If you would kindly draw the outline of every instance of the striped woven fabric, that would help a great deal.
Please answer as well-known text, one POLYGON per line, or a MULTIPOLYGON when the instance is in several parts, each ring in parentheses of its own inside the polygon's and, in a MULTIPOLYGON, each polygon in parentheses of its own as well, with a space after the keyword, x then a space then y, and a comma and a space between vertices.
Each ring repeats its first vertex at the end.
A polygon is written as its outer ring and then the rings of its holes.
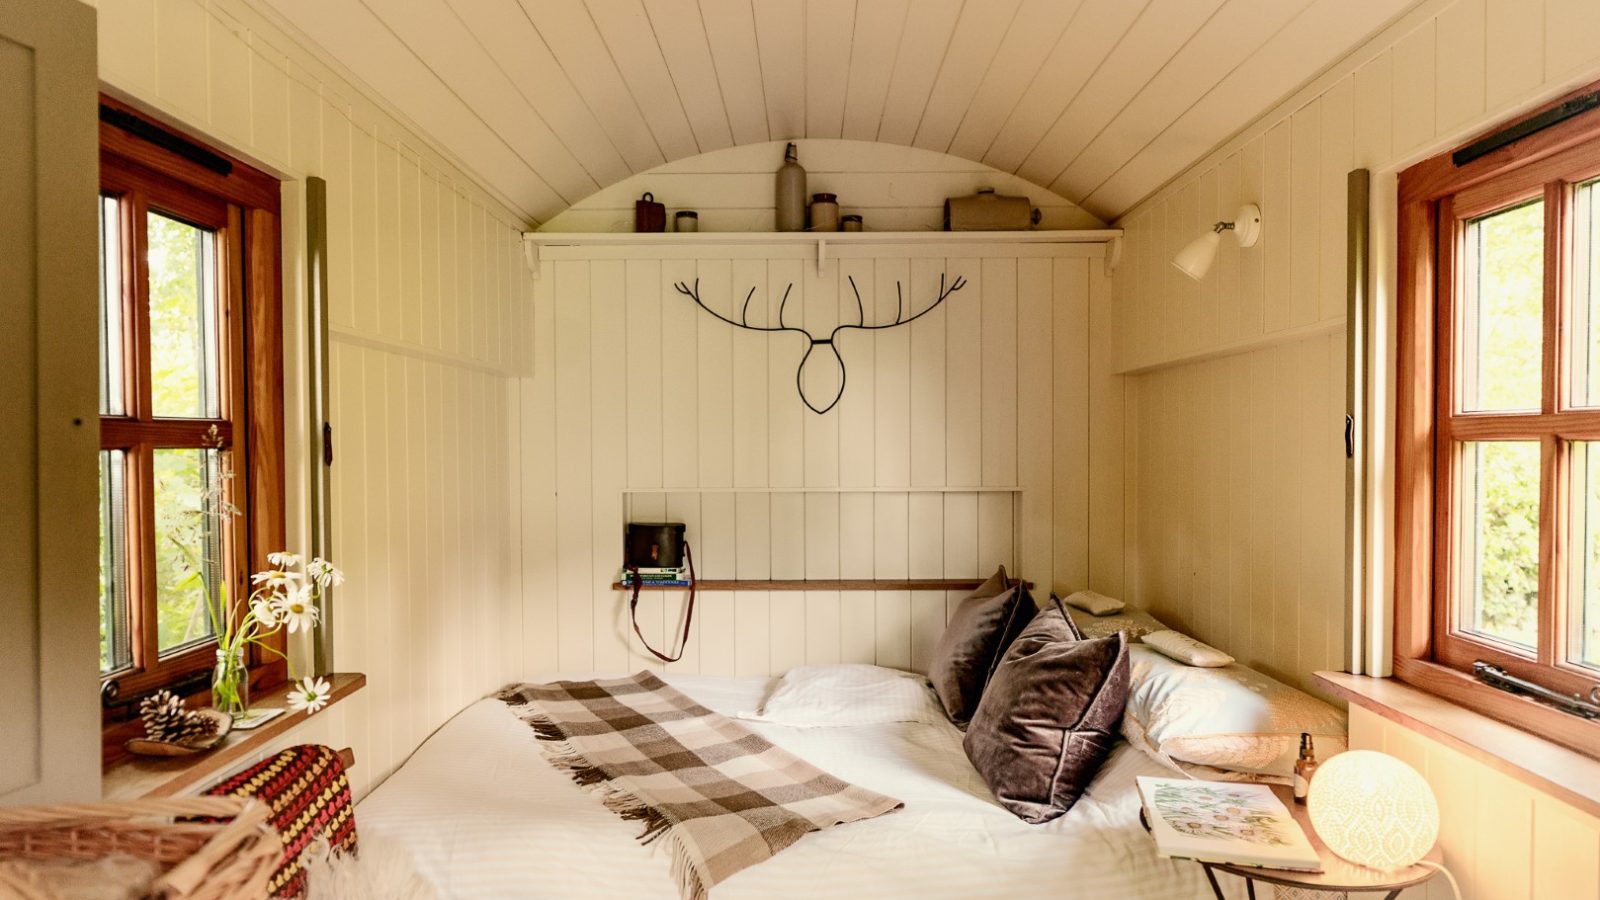
POLYGON ((306 890, 306 874, 301 862, 304 851, 320 835, 333 851, 348 852, 357 848, 357 838, 352 797, 344 767, 335 750, 319 745, 299 745, 287 749, 210 787, 206 795, 256 797, 271 807, 270 822, 276 827, 284 846, 283 861, 269 881, 269 890, 273 898, 293 898, 303 896, 306 890))
POLYGON ((712 886, 788 847, 808 832, 876 816, 901 807, 898 800, 843 782, 768 742, 744 726, 697 704, 646 671, 627 678, 507 686, 497 696, 546 743, 546 758, 582 787, 598 791, 606 807, 625 819, 646 823, 640 842, 663 841, 671 852, 671 871, 685 900, 701 900, 712 886))

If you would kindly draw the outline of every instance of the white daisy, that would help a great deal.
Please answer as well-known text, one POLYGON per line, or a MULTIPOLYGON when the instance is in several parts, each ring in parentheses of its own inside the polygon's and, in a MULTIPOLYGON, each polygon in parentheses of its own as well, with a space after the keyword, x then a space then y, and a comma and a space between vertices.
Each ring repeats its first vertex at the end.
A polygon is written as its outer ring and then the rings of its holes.
POLYGON ((257 585, 271 589, 279 588, 290 589, 297 587, 302 577, 299 573, 291 572, 281 569, 274 569, 253 573, 252 582, 257 585))
POLYGON ((344 574, 329 562, 321 558, 315 558, 306 565, 306 575, 320 587, 340 586, 344 580, 344 574))
POLYGON ((312 587, 308 585, 299 585, 292 588, 284 595, 274 600, 279 619, 286 625, 290 633, 300 630, 309 631, 318 621, 319 611, 312 601, 312 587))
POLYGON ((287 697, 289 708, 296 711, 304 710, 308 715, 314 713, 327 704, 331 694, 331 686, 326 679, 307 676, 294 686, 287 697))
POLYGON ((281 569, 287 569, 299 564, 301 560, 300 555, 286 551, 277 551, 268 553, 268 559, 269 563, 281 569))
POLYGON ((276 603, 277 595, 255 599, 251 602, 251 608, 257 620, 263 627, 270 628, 278 624, 279 611, 276 603))

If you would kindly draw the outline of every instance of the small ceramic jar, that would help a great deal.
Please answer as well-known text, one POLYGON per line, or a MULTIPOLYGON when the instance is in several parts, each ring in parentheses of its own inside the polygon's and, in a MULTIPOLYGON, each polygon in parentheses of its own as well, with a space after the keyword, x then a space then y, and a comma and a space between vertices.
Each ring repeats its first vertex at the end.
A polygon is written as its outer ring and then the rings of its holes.
POLYGON ((674 214, 675 230, 680 233, 692 233, 698 231, 698 212, 690 210, 682 210, 674 214))
POLYGON ((839 207, 836 195, 829 193, 818 193, 813 196, 811 206, 811 230, 819 232, 834 232, 839 230, 839 207))
POLYGON ((842 216, 842 221, 841 230, 845 232, 859 232, 863 231, 863 217, 858 214, 850 214, 842 216))

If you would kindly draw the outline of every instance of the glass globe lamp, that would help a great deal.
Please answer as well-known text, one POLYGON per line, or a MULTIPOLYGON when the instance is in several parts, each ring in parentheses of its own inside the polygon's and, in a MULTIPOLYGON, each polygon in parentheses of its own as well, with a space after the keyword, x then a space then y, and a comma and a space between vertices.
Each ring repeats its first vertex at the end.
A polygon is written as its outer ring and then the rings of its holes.
POLYGON ((1347 861, 1379 870, 1397 870, 1416 864, 1433 848, 1439 833, 1439 808, 1429 785, 1416 770, 1392 756, 1373 751, 1353 750, 1331 757, 1318 768, 1310 785, 1307 801, 1310 820, 1318 835, 1331 851, 1347 861))

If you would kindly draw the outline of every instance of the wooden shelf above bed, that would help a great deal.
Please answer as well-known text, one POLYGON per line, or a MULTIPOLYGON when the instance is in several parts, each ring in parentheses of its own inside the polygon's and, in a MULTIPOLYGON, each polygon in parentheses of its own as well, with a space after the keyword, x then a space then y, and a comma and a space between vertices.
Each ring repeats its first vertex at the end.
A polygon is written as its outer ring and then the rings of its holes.
MULTIPOLYGON (((699 591, 970 591, 982 584, 984 579, 935 580, 931 579, 884 580, 734 580, 702 579, 695 584, 699 591)), ((687 590, 682 586, 645 584, 642 590, 687 590)), ((631 591, 631 587, 619 582, 612 582, 612 589, 618 591, 631 591)), ((1030 590, 1033 583, 1025 583, 1030 590)))

